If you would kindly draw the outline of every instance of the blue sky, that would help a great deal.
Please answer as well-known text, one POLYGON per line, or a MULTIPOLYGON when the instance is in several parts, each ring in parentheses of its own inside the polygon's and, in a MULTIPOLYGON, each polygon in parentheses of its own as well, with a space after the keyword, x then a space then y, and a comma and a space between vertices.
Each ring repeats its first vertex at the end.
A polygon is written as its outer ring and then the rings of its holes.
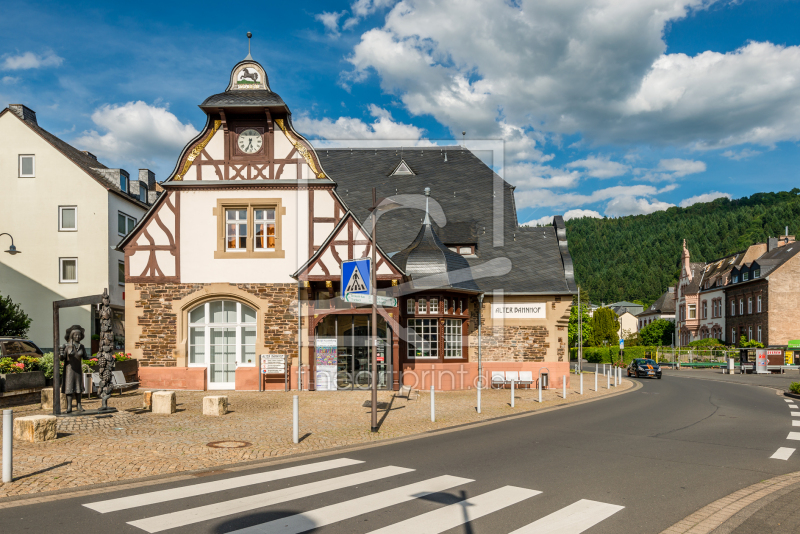
POLYGON ((352 2, 263 3, 144 2, 130 3, 5 1, 0 24, 0 104, 23 103, 36 110, 41 125, 114 167, 153 169, 161 180, 169 174, 182 147, 204 124, 204 115, 196 106, 207 96, 224 90, 232 66, 247 54, 246 31, 254 32, 252 55, 266 67, 272 88, 291 106, 296 127, 310 138, 339 140, 347 144, 428 144, 457 139, 465 129, 468 142, 487 139, 505 142, 504 159, 497 164, 506 179, 516 185, 520 222, 543 220, 553 215, 617 216, 642 213, 726 195, 734 198, 758 192, 793 189, 800 178, 800 45, 798 0, 540 0, 533 2, 506 0, 423 1, 359 0, 352 2))

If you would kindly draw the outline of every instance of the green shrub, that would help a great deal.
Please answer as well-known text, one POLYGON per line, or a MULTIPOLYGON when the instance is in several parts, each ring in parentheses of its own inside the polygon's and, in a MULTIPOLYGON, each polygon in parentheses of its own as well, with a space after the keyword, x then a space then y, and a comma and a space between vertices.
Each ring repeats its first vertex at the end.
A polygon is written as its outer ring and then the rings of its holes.
POLYGON ((800 382, 792 382, 789 387, 790 392, 791 392, 795 394, 800 394, 800 382))

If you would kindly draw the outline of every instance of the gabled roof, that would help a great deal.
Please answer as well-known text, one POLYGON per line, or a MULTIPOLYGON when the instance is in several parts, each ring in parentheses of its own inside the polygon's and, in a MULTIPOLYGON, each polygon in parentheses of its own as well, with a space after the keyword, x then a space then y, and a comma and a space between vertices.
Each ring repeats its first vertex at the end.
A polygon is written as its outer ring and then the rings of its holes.
POLYGON ((793 242, 774 249, 765 253, 756 259, 754 263, 757 263, 760 268, 760 278, 752 278, 747 281, 742 281, 740 277, 739 282, 729 284, 735 286, 760 280, 767 276, 771 273, 778 269, 791 259, 795 257, 800 251, 800 242, 793 242))
MULTIPOLYGON (((476 257, 466 258, 476 277, 475 282, 481 291, 503 290, 507 293, 538 294, 574 294, 576 290, 563 222, 555 218, 556 226, 538 227, 522 227, 518 224, 512 186, 500 178, 471 151, 459 147, 399 148, 374 149, 317 149, 317 155, 328 176, 337 183, 336 193, 360 220, 367 220, 372 203, 371 188, 376 187, 378 198, 402 195, 422 195, 425 186, 431 188, 431 202, 436 202, 444 212, 446 221, 431 225, 444 244, 459 244, 460 239, 467 238, 476 245, 476 257), (414 171, 415 175, 387 176, 387 170, 397 165, 402 152, 403 159, 414 171)), ((382 248, 392 254, 405 249, 418 235, 424 215, 424 202, 416 209, 396 209, 381 216, 378 223, 378 238, 382 248)))
POLYGON ((97 182, 108 190, 115 192, 127 200, 145 209, 149 209, 149 205, 125 193, 121 190, 120 185, 117 181, 107 178, 100 170, 109 169, 93 157, 84 152, 79 150, 41 127, 34 120, 24 120, 8 108, 4 108, 0 113, 0 118, 7 113, 9 113, 26 125, 67 158, 97 182))
POLYGON ((667 315, 675 315, 675 303, 674 292, 668 291, 660 296, 652 305, 636 316, 636 317, 656 314, 667 315))

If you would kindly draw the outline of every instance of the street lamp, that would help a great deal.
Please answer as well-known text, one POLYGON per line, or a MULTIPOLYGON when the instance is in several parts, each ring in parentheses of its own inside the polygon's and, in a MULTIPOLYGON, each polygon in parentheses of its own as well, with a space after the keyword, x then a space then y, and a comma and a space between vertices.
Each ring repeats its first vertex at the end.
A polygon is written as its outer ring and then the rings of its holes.
POLYGON ((7 253, 13 255, 15 255, 22 252, 17 250, 13 243, 13 238, 10 234, 6 233, 0 233, 0 236, 4 235, 8 235, 9 236, 11 240, 11 244, 8 250, 4 251, 7 253))

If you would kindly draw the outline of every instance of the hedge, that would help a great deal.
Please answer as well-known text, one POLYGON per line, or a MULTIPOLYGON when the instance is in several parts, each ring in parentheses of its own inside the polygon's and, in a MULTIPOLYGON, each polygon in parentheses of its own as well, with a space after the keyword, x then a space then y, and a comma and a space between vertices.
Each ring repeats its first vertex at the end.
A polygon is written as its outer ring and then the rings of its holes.
MULTIPOLYGON (((595 363, 610 363, 619 362, 620 358, 620 351, 618 346, 612 347, 583 347, 583 356, 588 362, 595 363)), ((657 352, 661 347, 653 347, 635 346, 624 349, 624 363, 628 364, 634 359, 647 357, 646 352, 649 351, 654 360, 657 352)), ((577 348, 570 349, 571 359, 577 360, 577 348)))

